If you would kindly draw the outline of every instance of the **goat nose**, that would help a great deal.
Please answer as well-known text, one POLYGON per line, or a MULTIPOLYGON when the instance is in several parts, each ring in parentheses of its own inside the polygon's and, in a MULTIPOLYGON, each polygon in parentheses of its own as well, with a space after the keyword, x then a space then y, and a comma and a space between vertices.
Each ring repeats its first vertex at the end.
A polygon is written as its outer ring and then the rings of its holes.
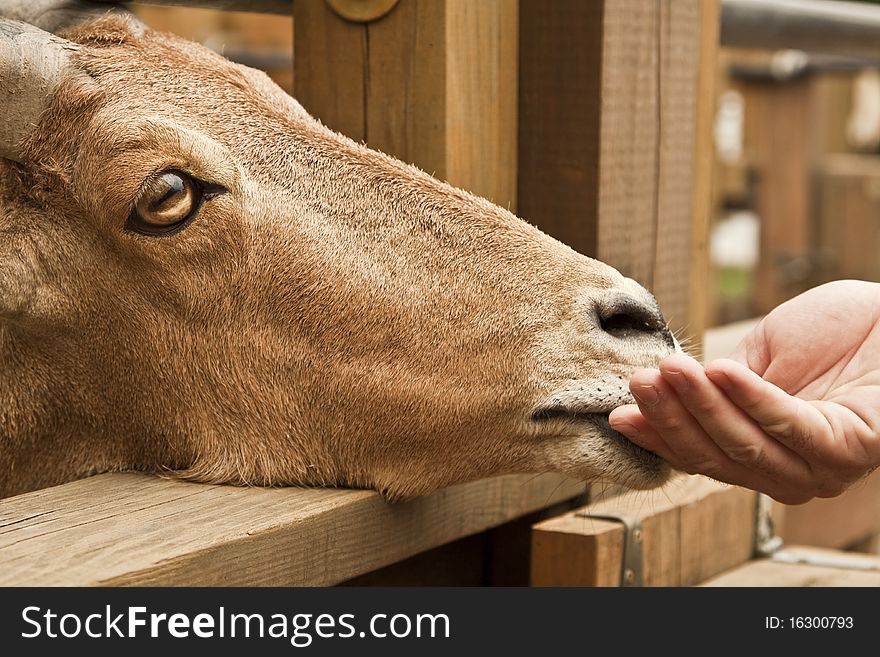
POLYGON ((599 325, 603 331, 617 338, 624 339, 642 337, 649 335, 659 337, 671 347, 674 347, 674 339, 669 329, 656 301, 649 295, 650 301, 642 300, 623 292, 613 292, 601 298, 596 305, 596 312, 599 325))

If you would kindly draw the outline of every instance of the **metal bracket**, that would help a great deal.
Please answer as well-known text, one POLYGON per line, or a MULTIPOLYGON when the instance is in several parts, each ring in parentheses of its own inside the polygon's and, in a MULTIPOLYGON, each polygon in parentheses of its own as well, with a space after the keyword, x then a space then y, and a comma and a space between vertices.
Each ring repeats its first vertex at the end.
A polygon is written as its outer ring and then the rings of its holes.
POLYGON ((624 529, 624 541, 620 582, 620 587, 642 587, 644 578, 643 532, 640 518, 626 514, 594 514, 586 512, 575 514, 580 517, 617 522, 623 523, 624 529))
POLYGON ((780 536, 776 535, 772 515, 772 508, 773 500, 768 496, 764 494, 757 495, 756 510, 755 545, 754 551, 756 556, 761 557, 768 557, 773 555, 781 549, 783 545, 783 540, 780 536))

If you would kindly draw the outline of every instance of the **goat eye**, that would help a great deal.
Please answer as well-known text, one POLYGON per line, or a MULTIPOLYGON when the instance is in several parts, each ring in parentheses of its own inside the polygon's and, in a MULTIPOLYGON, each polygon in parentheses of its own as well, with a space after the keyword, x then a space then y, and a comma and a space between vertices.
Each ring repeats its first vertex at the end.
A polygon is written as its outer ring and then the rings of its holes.
POLYGON ((179 229, 197 213, 203 199, 204 192, 200 184, 188 175, 180 171, 172 170, 159 173, 147 181, 129 219, 129 227, 141 233, 154 235, 171 233, 179 229))

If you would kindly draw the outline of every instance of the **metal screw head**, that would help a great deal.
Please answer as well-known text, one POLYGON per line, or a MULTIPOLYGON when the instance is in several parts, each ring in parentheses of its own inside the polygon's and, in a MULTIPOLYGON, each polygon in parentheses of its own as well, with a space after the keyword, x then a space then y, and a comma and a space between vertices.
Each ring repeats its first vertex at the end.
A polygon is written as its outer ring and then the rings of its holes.
POLYGON ((399 0, 326 0, 327 3, 335 13, 344 19, 353 22, 359 22, 363 23, 375 21, 384 16, 393 9, 399 0))
POLYGON ((635 573, 632 569, 628 568, 624 570, 624 584, 632 584, 635 580, 635 573))
POLYGON ((642 530, 638 528, 637 528, 633 530, 633 534, 632 537, 635 542, 641 542, 643 537, 642 534, 642 530))

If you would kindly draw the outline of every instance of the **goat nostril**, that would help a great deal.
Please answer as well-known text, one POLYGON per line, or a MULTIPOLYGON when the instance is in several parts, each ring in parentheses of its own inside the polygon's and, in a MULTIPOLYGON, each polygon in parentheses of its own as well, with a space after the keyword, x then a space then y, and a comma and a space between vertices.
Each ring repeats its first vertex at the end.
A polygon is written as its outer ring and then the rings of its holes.
POLYGON ((653 333, 659 329, 652 326, 642 319, 625 313, 616 313, 604 318, 600 318, 600 324, 603 331, 610 333, 618 333, 632 331, 647 333, 653 333))
POLYGON ((674 340, 656 303, 645 303, 627 294, 614 293, 603 298, 596 306, 596 313, 599 325, 603 331, 617 338, 652 336, 661 337, 667 344, 674 345, 674 340))

